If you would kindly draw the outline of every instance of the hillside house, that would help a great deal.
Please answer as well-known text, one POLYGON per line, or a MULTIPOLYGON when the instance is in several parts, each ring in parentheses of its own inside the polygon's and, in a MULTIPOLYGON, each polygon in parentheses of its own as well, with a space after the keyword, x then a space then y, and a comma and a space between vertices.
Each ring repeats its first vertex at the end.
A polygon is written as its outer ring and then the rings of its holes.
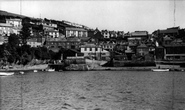
POLYGON ((88 57, 92 59, 99 60, 110 60, 110 52, 106 50, 105 51, 102 47, 92 44, 85 44, 87 45, 82 45, 80 48, 80 52, 83 53, 84 53, 84 57, 88 57))
POLYGON ((65 30, 66 39, 68 37, 88 37, 88 34, 87 30, 86 30, 82 28, 70 27, 66 27, 65 30))

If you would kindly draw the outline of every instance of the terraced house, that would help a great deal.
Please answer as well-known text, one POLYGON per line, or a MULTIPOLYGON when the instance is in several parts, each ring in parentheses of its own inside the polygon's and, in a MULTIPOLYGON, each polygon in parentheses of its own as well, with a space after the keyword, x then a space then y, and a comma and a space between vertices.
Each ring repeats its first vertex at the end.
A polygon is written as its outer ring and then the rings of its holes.
POLYGON ((66 27, 65 29, 66 37, 88 37, 88 33, 87 30, 86 30, 82 28, 72 27, 66 27))

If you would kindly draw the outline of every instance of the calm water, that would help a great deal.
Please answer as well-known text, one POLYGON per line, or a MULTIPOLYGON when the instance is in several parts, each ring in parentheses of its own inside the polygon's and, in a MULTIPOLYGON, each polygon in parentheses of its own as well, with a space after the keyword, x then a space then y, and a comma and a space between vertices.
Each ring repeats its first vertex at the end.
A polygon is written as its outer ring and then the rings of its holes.
POLYGON ((22 109, 27 110, 172 110, 172 104, 175 110, 183 110, 185 107, 185 74, 182 72, 167 72, 133 71, 74 71, 70 72, 39 72, 37 73, 29 72, 24 75, 17 75, 4 77, 0 77, 0 95, 1 100, 0 104, 1 110, 18 110, 22 109), (172 85, 173 77, 174 79, 174 90, 172 85))

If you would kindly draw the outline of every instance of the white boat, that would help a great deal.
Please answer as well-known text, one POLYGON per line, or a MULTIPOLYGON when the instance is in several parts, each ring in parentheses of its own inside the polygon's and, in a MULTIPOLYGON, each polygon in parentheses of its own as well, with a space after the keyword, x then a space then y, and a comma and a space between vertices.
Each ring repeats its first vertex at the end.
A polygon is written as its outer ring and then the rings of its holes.
POLYGON ((14 72, 0 72, 0 76, 7 76, 14 75, 14 72))
POLYGON ((38 70, 34 70, 33 72, 38 72, 38 70))
POLYGON ((106 63, 108 62, 106 61, 100 60, 96 60, 92 59, 94 60, 89 59, 85 59, 86 64, 90 64, 99 65, 101 66, 105 64, 106 63))
POLYGON ((46 71, 51 72, 55 71, 55 69, 49 69, 46 71))
POLYGON ((159 69, 155 68, 156 69, 152 69, 152 71, 157 72, 163 72, 170 71, 170 69, 164 68, 159 69))
POLYGON ((18 73, 23 75, 24 73, 25 72, 21 71, 18 73))

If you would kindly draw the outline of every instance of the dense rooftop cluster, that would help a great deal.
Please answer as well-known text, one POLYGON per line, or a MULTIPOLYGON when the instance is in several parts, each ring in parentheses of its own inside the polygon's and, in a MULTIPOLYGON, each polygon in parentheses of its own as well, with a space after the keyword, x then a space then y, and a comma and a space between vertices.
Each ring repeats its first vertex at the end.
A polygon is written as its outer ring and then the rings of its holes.
POLYGON ((180 27, 175 27, 164 29, 156 29, 153 33, 149 33, 146 31, 125 32, 121 30, 119 31, 110 30, 106 30, 92 29, 86 26, 80 24, 74 23, 67 21, 62 21, 49 19, 45 18, 43 19, 37 18, 33 18, 17 15, 7 14, 7 12, 1 11, 0 16, 1 16, 0 23, 0 45, 5 45, 3 44, 11 43, 10 37, 13 33, 17 38, 17 46, 29 45, 32 48, 46 48, 47 50, 51 50, 55 52, 61 52, 61 48, 62 49, 70 50, 74 54, 66 55, 65 54, 66 58, 72 56, 77 56, 76 54, 79 53, 85 57, 102 60, 109 60, 113 58, 116 60, 154 60, 154 58, 164 60, 168 60, 173 59, 180 60, 185 59, 185 49, 184 51, 185 43, 185 29, 180 29, 180 27))

